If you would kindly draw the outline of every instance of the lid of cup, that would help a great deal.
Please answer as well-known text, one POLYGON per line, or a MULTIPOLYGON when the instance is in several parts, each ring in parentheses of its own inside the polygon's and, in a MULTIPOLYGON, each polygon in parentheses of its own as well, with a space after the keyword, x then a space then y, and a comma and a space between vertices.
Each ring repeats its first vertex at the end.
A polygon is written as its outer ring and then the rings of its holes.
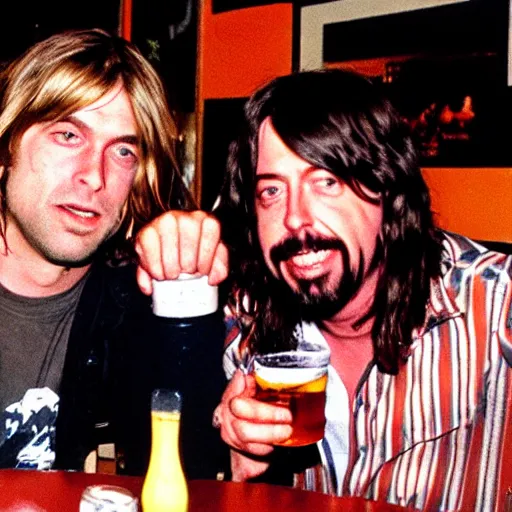
POLYGON ((182 273, 176 280, 169 280, 161 281, 153 280, 153 313, 158 316, 172 318, 186 318, 202 316, 215 312, 218 307, 218 287, 209 285, 208 282, 208 276, 182 273))

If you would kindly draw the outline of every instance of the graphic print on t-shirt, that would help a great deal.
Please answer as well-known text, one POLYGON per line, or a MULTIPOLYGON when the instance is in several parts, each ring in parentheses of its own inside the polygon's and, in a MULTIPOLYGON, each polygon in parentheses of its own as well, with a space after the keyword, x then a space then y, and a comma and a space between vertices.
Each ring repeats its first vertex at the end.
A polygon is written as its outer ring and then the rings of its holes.
POLYGON ((76 308, 85 280, 82 280, 69 290, 57 295, 39 298, 18 296, 0 285, 0 468, 21 468, 50 469, 55 459, 55 431, 59 400, 59 393, 70 332, 76 308))
POLYGON ((8 406, 0 417, 0 468, 50 469, 55 459, 55 426, 57 417, 59 397, 49 387, 35 389, 29 389, 20 401, 8 406))

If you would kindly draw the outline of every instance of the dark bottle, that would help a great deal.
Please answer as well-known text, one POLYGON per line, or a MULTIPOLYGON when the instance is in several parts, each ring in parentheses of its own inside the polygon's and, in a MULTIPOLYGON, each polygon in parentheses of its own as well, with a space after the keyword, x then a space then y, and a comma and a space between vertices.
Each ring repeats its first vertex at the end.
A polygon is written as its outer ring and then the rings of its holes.
POLYGON ((212 427, 212 415, 221 398, 225 383, 225 377, 222 368, 222 355, 225 333, 222 311, 218 310, 218 288, 209 285, 207 276, 198 276, 183 274, 177 280, 153 282, 153 313, 159 317, 158 323, 165 333, 158 337, 166 342, 158 349, 159 360, 154 363, 153 387, 179 390, 183 399, 180 435, 180 440, 185 473, 188 478, 216 478, 223 469, 222 461, 225 450, 217 430, 212 427))

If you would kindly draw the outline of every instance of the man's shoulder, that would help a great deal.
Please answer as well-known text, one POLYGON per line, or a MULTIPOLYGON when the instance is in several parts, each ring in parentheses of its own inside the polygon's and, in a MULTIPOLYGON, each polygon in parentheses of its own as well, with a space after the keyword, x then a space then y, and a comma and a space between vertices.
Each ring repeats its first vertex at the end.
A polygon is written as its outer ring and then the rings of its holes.
POLYGON ((479 241, 477 241, 459 234, 442 231, 442 244, 443 248, 441 262, 444 273, 456 271, 460 272, 466 270, 474 275, 487 274, 486 269, 491 266, 500 272, 500 269, 509 270, 512 266, 512 260, 511 255, 495 250, 492 245, 490 247, 479 241))
POLYGON ((436 306, 434 309, 440 309, 464 313, 480 304, 498 303, 503 304, 511 294, 505 291, 512 289, 512 256, 489 249, 478 242, 458 234, 443 232, 443 252, 441 261, 442 275, 432 282, 430 304, 436 306))
POLYGON ((84 288, 79 304, 79 311, 93 310, 104 316, 117 316, 129 310, 135 311, 148 308, 149 300, 139 289, 136 278, 136 264, 130 263, 113 266, 99 260, 92 265, 90 274, 84 288))
POLYGON ((474 313, 476 307, 491 303, 497 306, 506 306, 506 302, 512 288, 512 257, 489 249, 471 239, 455 233, 441 232, 443 249, 441 260, 441 275, 431 281, 430 297, 427 308, 425 323, 420 332, 428 331, 434 326, 444 322, 448 319, 461 316, 465 317, 470 311, 474 313))
MULTIPOLYGON (((502 351, 511 365, 512 361, 512 346, 510 341, 512 320, 512 256, 488 249, 481 244, 463 236, 451 233, 443 233, 442 275, 432 282, 430 298, 426 314, 425 326, 420 331, 421 336, 451 319, 458 319, 455 330, 462 329, 459 333, 464 338, 477 340, 480 347, 484 343, 491 343, 492 334, 497 332, 502 351)), ((460 336, 448 335, 452 342, 458 343, 460 336)), ((452 332, 445 329, 447 333, 452 332)))
POLYGON ((463 235, 457 233, 446 231, 440 231, 443 249, 443 260, 448 259, 455 261, 460 259, 465 260, 472 260, 478 256, 488 251, 487 248, 477 241, 463 235))

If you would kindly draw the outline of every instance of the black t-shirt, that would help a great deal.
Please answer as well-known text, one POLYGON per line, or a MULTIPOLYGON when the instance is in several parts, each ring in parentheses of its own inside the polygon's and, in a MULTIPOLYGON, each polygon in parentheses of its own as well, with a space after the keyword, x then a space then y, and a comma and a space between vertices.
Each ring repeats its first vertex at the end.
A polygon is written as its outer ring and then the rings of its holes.
POLYGON ((84 278, 69 290, 57 295, 41 298, 30 298, 17 295, 0 286, 0 467, 18 467, 44 469, 51 468, 55 457, 54 440, 59 398, 59 389, 70 331, 78 301, 86 279, 84 278))

